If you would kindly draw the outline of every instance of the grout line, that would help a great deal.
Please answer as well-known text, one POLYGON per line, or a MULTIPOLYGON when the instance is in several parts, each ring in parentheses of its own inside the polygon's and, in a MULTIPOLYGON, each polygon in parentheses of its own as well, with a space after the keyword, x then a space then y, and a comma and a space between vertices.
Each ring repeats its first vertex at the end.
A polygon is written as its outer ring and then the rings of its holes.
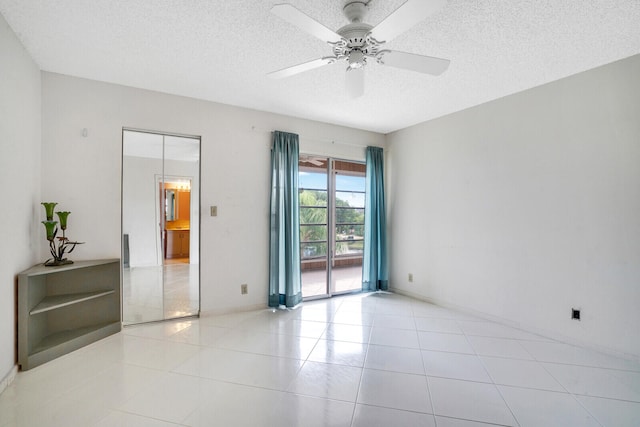
POLYGON ((600 426, 604 427, 604 426, 597 417, 588 410, 576 396, 576 395, 569 390, 559 379, 550 372, 544 364, 545 362, 536 361, 538 364, 566 391, 578 404, 578 405, 584 409, 586 413, 590 415, 600 426))
POLYGON ((515 413, 510 406, 499 388, 496 383, 486 366, 484 362, 471 342, 467 334, 465 333, 463 328, 459 325, 463 331, 466 340, 471 349, 473 349, 475 356, 481 364, 486 374, 491 381, 491 383, 496 391, 497 391, 500 397, 512 416, 517 425, 520 426, 520 423, 515 413))
MULTIPOLYGON (((438 423, 435 415, 435 411, 432 392, 431 393, 431 388, 429 385, 429 376, 427 375, 427 371, 423 355, 423 350, 419 348, 420 359, 422 363, 423 371, 425 375, 425 381, 430 402, 431 411, 433 416, 434 423, 436 427, 438 423)), ((420 345, 419 335, 418 337, 418 345, 420 345)), ((414 318, 414 325, 415 323, 415 316, 414 318)))
POLYGON ((585 368, 596 369, 619 372, 640 374, 640 370, 621 369, 617 368, 605 367, 598 365, 590 365, 574 363, 563 362, 547 360, 539 359, 533 359, 539 363, 544 363, 556 365, 571 366, 585 368))
MULTIPOLYGON (((362 385, 362 381, 365 369, 366 361, 368 356, 370 345, 371 340, 371 336, 373 332, 373 326, 369 326, 369 336, 366 343, 366 348, 365 356, 363 360, 362 365, 359 381, 354 403, 353 411, 352 413, 350 426, 353 426, 355 419, 355 415, 358 405, 358 400, 360 392, 362 385)), ((364 345, 365 343, 361 343, 364 345)))

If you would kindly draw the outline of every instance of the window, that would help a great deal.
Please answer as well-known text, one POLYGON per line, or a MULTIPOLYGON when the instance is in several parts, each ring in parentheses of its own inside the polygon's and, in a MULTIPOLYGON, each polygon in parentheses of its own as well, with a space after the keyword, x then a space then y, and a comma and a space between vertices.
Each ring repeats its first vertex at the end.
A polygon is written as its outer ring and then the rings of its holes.
POLYGON ((300 240, 302 291, 304 298, 325 296, 345 292, 359 291, 362 287, 362 262, 364 239, 365 178, 366 165, 359 163, 304 155, 300 157, 299 172, 300 240))

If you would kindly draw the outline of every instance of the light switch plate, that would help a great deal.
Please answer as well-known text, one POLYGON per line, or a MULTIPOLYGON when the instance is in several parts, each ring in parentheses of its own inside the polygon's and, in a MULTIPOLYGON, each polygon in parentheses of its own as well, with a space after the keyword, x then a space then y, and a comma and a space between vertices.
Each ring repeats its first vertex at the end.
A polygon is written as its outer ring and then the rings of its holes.
POLYGON ((210 215, 213 217, 217 216, 217 206, 211 206, 210 209, 210 215))

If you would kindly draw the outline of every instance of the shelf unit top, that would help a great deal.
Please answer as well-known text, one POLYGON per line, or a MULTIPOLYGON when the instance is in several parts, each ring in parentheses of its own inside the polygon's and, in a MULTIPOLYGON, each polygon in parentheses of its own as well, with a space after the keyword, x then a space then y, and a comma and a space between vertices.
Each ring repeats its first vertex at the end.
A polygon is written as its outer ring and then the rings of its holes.
POLYGON ((108 264, 116 262, 120 262, 120 258, 115 258, 111 259, 94 260, 78 261, 74 261, 74 263, 60 266, 44 266, 44 264, 38 264, 18 274, 31 277, 41 275, 74 270, 79 268, 95 266, 108 264))

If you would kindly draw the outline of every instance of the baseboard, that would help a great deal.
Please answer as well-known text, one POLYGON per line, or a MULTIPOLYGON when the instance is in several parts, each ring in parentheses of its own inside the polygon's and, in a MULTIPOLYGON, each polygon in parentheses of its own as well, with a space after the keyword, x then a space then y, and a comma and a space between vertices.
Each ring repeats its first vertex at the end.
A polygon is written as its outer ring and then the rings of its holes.
POLYGON ((200 316, 203 317, 208 316, 223 315, 244 312, 259 310, 269 308, 265 302, 264 304, 258 304, 246 306, 226 308, 217 309, 204 311, 201 311, 200 316))
POLYGON ((456 305, 439 299, 427 297, 416 293, 390 287, 391 292, 410 297, 436 305, 445 308, 451 309, 483 319, 521 330, 527 332, 536 334, 557 341, 572 345, 581 347, 592 350, 612 356, 632 361, 636 363, 640 363, 640 355, 631 354, 607 347, 569 337, 551 330, 545 330, 517 322, 474 310, 469 308, 456 305))
POLYGON ((9 371, 0 381, 0 394, 2 394, 6 388, 8 388, 15 378, 16 375, 18 371, 18 366, 14 365, 9 371))

